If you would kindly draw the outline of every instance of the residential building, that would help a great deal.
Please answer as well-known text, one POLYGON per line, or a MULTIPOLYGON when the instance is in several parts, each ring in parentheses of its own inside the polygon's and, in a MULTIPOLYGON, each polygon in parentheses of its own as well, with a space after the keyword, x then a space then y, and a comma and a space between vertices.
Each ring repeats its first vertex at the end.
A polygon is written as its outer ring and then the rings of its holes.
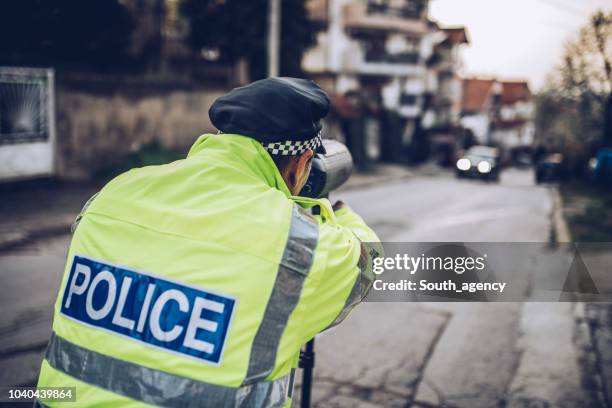
POLYGON ((528 83, 525 81, 501 81, 502 91, 500 108, 492 132, 492 142, 512 150, 529 150, 534 141, 535 127, 533 122, 534 108, 528 83))
POLYGON ((357 161, 382 157, 399 161, 398 154, 409 140, 417 118, 421 116, 425 85, 426 64, 423 54, 424 38, 430 31, 428 20, 428 0, 311 0, 307 4, 312 19, 320 23, 322 29, 318 34, 317 45, 305 53, 302 64, 304 70, 333 96, 332 100, 341 135, 350 146, 357 161), (359 114, 343 115, 346 109, 336 107, 351 104, 359 114))
POLYGON ((492 123, 497 114, 499 108, 501 92, 501 85, 495 78, 486 78, 476 77, 474 78, 465 78, 462 82, 462 94, 461 125, 465 128, 470 130, 478 144, 489 144, 492 142, 491 137, 491 131, 492 123))
POLYGON ((428 19, 429 0, 310 0, 307 5, 312 20, 318 22, 321 27, 317 40, 317 45, 305 53, 302 64, 305 71, 333 95, 334 112, 339 115, 341 138, 358 140, 357 146, 349 140, 358 161, 365 155, 367 159, 404 160, 407 147, 413 144, 415 135, 426 132, 422 124, 426 112, 430 110, 428 128, 441 121, 459 120, 461 87, 458 77, 460 65, 459 50, 461 45, 468 43, 466 31, 462 27, 443 29, 428 19), (361 114, 343 115, 350 102, 361 114), (361 125, 347 124, 347 119, 351 122, 362 121, 361 125), (364 144, 365 152, 359 152, 360 144, 364 144), (355 135, 359 128, 364 129, 363 134, 355 135))
POLYGON ((462 86, 461 71, 463 67, 461 52, 464 45, 469 44, 468 34, 465 27, 440 27, 436 22, 430 22, 431 28, 431 40, 433 47, 431 55, 427 61, 427 90, 423 108, 425 112, 423 116, 422 124, 427 134, 429 151, 440 164, 453 164, 456 147, 462 145, 464 133, 460 123, 462 100, 462 86))
POLYGON ((461 122, 464 127, 471 130, 477 143, 499 146, 509 153, 522 150, 529 150, 534 142, 533 105, 528 83, 524 81, 515 81, 499 80, 492 78, 465 78, 463 82, 462 115, 461 122))

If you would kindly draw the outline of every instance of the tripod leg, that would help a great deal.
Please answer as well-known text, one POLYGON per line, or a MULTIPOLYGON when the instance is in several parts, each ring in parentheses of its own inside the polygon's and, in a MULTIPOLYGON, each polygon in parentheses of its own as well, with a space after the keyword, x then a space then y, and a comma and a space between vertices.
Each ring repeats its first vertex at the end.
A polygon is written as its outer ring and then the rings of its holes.
POLYGON ((303 369, 303 374, 301 396, 301 408, 310 408, 313 372, 314 362, 314 338, 306 343, 305 349, 302 353, 301 358, 301 366, 303 369))

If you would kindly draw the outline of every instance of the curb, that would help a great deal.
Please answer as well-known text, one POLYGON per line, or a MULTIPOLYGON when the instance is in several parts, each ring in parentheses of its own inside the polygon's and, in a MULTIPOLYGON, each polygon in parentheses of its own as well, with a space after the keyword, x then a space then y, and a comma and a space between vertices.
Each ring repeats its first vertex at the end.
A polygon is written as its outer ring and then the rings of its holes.
MULTIPOLYGON (((581 379, 584 384, 588 384, 589 393, 586 397, 590 400, 590 404, 594 404, 598 406, 609 406, 608 397, 606 390, 606 380, 605 375, 601 368, 601 357, 600 353, 597 349, 597 342, 592 326, 592 321, 600 322, 597 316, 589 316, 587 309, 587 304, 583 302, 574 303, 573 314, 575 324, 574 333, 574 342, 578 358, 578 363, 582 368, 581 379)), ((551 216, 552 225, 551 228, 551 240, 555 243, 569 243, 573 242, 569 228, 563 212, 563 202, 557 186, 551 191, 553 202, 553 210, 551 216)))
POLYGON ((41 228, 34 230, 29 230, 15 231, 4 234, 4 236, 0 237, 0 252, 5 252, 22 246, 32 242, 38 239, 53 237, 69 234, 74 217, 71 214, 69 222, 62 220, 54 224, 47 225, 41 228))
POLYGON ((563 213, 563 209, 562 198, 557 187, 551 189, 551 195, 553 206, 551 214, 551 242, 556 243, 571 243, 572 239, 570 231, 563 213))

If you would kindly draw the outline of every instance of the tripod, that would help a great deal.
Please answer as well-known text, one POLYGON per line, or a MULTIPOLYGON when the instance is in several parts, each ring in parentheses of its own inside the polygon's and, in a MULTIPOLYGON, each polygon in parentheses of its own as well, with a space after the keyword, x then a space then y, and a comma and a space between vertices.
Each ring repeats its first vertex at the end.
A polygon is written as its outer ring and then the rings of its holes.
POLYGON ((303 370, 303 374, 301 394, 301 408, 310 408, 312 384, 313 371, 315 359, 314 346, 314 338, 305 344, 305 349, 300 352, 299 363, 299 367, 303 370))

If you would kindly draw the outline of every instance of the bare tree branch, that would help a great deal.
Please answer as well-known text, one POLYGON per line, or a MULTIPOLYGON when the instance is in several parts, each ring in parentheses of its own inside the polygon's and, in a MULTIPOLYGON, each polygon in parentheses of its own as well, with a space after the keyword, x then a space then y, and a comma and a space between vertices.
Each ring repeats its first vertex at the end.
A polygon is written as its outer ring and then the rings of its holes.
POLYGON ((601 10, 595 14, 592 19, 592 25, 594 33, 596 45, 604 64, 604 70, 608 85, 609 92, 612 92, 612 57, 606 53, 606 42, 609 38, 606 34, 606 32, 612 24, 612 14, 608 17, 601 10))

